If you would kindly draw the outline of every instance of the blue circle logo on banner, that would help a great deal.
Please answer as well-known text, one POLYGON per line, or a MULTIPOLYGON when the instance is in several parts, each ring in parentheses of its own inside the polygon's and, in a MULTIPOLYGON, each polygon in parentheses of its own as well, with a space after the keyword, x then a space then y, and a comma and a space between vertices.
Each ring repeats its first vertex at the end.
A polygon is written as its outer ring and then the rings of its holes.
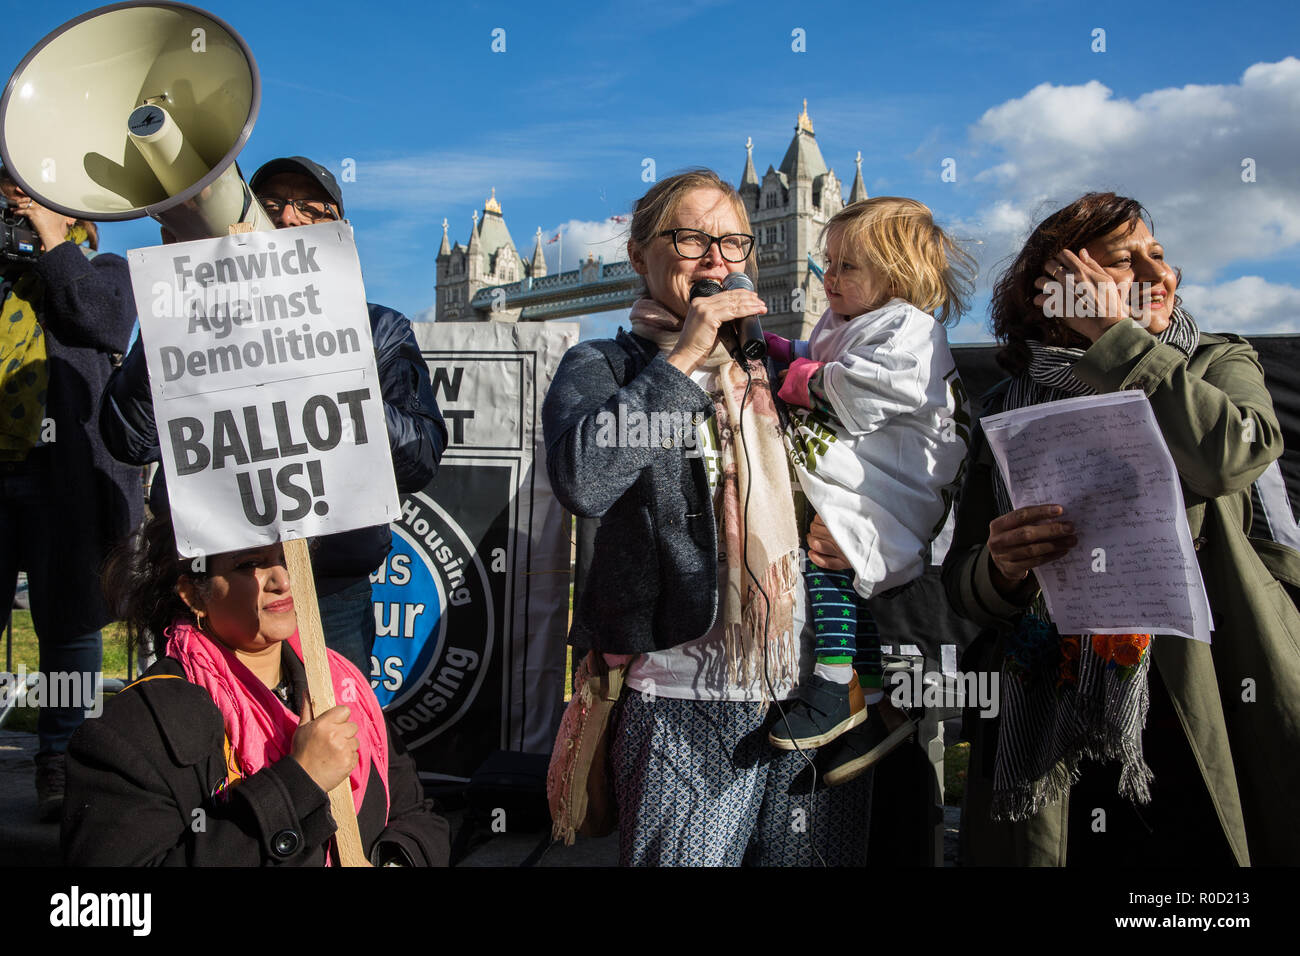
POLYGON ((376 636, 371 659, 371 685, 379 701, 410 747, 415 748, 450 727, 467 711, 485 677, 493 649, 495 621, 486 571, 470 538, 436 502, 421 492, 404 498, 401 518, 392 525, 393 545, 384 563, 371 577, 376 636))
POLYGON ((447 600, 425 557, 402 528, 394 526, 392 548, 384 564, 372 577, 372 595, 376 632, 372 653, 372 686, 381 706, 386 708, 401 696, 413 675, 418 675, 429 662, 440 643, 439 626, 444 620, 442 610, 447 600))

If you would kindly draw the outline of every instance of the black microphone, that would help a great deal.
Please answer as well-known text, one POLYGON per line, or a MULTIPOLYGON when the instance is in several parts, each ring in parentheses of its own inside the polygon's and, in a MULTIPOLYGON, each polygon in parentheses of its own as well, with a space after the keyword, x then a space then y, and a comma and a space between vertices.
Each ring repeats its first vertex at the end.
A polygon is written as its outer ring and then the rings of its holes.
MULTIPOLYGON (((718 339, 735 359, 740 360, 741 353, 735 323, 729 321, 721 325, 718 330, 718 339)), ((691 300, 701 297, 709 297, 724 291, 724 286, 715 280, 705 278, 692 283, 689 296, 691 300)))
POLYGON ((709 297, 717 294, 723 290, 723 286, 715 280, 705 278, 697 281, 693 283, 690 289, 689 298, 692 300, 699 297, 709 297))
MULTIPOLYGON (((757 314, 736 320, 731 325, 735 326, 738 342, 737 347, 732 353, 736 361, 765 359, 767 348, 760 322, 757 314)), ((753 292, 755 290, 752 280, 743 272, 732 272, 727 275, 722 284, 724 290, 742 289, 753 292)))

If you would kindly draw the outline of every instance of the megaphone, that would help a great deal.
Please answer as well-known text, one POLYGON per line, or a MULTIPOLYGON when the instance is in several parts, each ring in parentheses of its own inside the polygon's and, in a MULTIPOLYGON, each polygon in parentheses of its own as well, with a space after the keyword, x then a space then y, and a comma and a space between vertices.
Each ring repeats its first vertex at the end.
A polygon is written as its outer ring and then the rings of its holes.
POLYGON ((134 0, 93 10, 59 26, 26 55, 9 80, 0 103, 0 155, 11 177, 36 201, 69 217, 112 222, 151 216, 182 241, 224 235, 235 225, 240 230, 275 228, 240 175, 235 160, 250 135, 261 102, 260 79, 253 55, 241 37, 218 17, 188 4, 134 0))

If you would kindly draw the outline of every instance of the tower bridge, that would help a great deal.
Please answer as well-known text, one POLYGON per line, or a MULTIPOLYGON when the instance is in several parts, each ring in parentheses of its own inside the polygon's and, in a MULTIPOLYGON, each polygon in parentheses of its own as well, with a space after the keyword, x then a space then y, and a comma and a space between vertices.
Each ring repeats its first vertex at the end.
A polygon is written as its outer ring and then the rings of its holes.
POLYGON ((553 275, 527 276, 512 284, 482 287, 471 297, 470 306, 476 315, 499 321, 536 321, 574 316, 629 307, 642 294, 643 282, 627 260, 607 263, 590 255, 578 268, 553 275))
MULTIPOLYGON (((626 259, 609 263, 590 254, 574 269, 548 276, 541 228, 536 229, 533 255, 524 260, 513 243, 494 190, 481 211, 474 211, 468 244, 451 243, 446 219, 436 263, 436 321, 537 321, 581 315, 629 307, 640 294, 644 284, 626 259)), ((745 203, 756 239, 757 291, 770 309, 763 320, 765 329, 793 337, 805 337, 827 306, 821 283, 811 266, 821 231, 832 216, 845 206, 842 183, 821 155, 805 100, 789 145, 778 167, 769 165, 760 180, 753 163, 753 140, 746 140, 746 160, 737 189, 745 203)), ((848 203, 866 199, 859 151, 848 203)))

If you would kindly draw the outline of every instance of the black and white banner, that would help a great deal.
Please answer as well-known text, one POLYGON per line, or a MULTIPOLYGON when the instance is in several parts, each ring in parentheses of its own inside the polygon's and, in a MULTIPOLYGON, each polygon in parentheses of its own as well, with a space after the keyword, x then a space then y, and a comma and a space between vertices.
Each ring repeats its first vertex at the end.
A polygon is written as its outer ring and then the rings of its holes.
POLYGON ((571 546, 569 518, 552 494, 547 478, 541 422, 542 401, 563 353, 577 341, 578 324, 445 323, 415 326, 449 433, 449 445, 432 484, 402 501, 389 558, 372 578, 377 635, 372 658, 372 687, 426 777, 465 781, 490 753, 501 748, 549 754, 563 703, 571 546))

